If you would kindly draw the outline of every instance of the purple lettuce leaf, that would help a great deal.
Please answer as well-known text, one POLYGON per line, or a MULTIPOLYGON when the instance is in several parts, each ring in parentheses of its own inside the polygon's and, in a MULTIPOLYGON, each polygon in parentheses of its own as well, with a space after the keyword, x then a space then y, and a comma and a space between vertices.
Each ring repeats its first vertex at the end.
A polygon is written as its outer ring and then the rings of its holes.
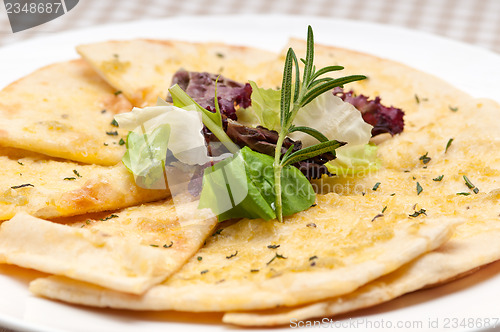
POLYGON ((354 96, 353 90, 346 92, 341 88, 335 88, 333 93, 344 101, 349 103, 356 107, 362 114, 363 120, 373 126, 372 133, 372 137, 380 134, 387 133, 394 135, 402 132, 404 128, 404 113, 401 109, 393 107, 387 107, 381 104, 381 100, 378 96, 371 100, 367 97, 363 95, 354 96))
MULTIPOLYGON (((210 111, 215 112, 215 106, 214 101, 216 81, 217 79, 217 91, 218 101, 221 112, 228 118, 233 120, 237 120, 236 113, 236 106, 246 108, 251 105, 251 97, 252 89, 249 83, 242 84, 219 75, 205 72, 191 72, 181 69, 174 74, 171 85, 177 84, 194 100, 202 107, 210 111)), ((168 97, 167 101, 172 101, 168 97)))

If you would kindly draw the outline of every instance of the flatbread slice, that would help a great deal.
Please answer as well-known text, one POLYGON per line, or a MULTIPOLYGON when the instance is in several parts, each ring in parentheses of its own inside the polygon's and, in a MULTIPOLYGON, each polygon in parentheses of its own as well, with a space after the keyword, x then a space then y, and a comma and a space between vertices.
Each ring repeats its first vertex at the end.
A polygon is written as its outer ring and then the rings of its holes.
POLYGON ((171 200, 161 202, 151 203, 118 211, 99 219, 85 217, 73 218, 71 223, 61 224, 40 219, 21 213, 0 225, 0 262, 70 277, 124 292, 138 294, 142 293, 152 286, 162 281, 181 267, 201 246, 216 224, 216 219, 205 210, 193 209, 193 205, 175 207, 171 200))
POLYGON ((221 229, 208 239, 205 245, 184 267, 165 282, 152 288, 142 296, 135 296, 60 278, 33 281, 31 289, 35 294, 65 301, 93 306, 147 310, 218 311, 272 308, 278 306, 292 306, 317 300, 336 294, 350 293, 362 285, 394 270, 423 253, 435 249, 450 237, 457 220, 452 218, 424 219, 412 219, 405 215, 394 215, 390 218, 380 218, 372 222, 373 215, 379 208, 379 197, 359 202, 354 198, 341 197, 335 193, 318 197, 317 206, 288 218, 282 223, 257 220, 242 220, 221 229))
POLYGON ((0 93, 0 146, 12 147, 36 152, 56 157, 87 163, 93 163, 103 165, 115 165, 120 161, 125 151, 125 146, 119 144, 121 139, 125 139, 127 132, 112 125, 114 114, 130 111, 132 106, 125 97, 112 88, 96 74, 86 62, 80 59, 72 61, 54 64, 40 69, 4 88, 0 93))
POLYGON ((12 218, 17 212, 24 212, 40 218, 50 218, 74 215, 118 209, 138 204, 167 198, 170 194, 168 190, 149 190, 141 188, 135 184, 134 177, 121 163, 115 166, 88 165, 55 158, 51 158, 37 153, 17 149, 0 147, 0 168, 2 172, 0 176, 0 220, 6 220, 12 218))
POLYGON ((194 43, 179 41, 171 41, 140 39, 126 41, 112 41, 81 45, 77 47, 78 53, 114 88, 121 91, 134 105, 139 107, 155 105, 158 97, 165 99, 174 73, 181 68, 191 71, 200 71, 220 74, 237 81, 246 82, 251 79, 259 82, 276 59, 276 53, 249 47, 228 45, 219 43, 194 43))
MULTIPOLYGON (((407 293, 418 290, 427 286, 446 282, 460 275, 479 267, 498 260, 500 251, 500 229, 499 220, 491 219, 487 215, 484 223, 479 216, 474 220, 460 226, 457 232, 452 239, 436 250, 426 254, 392 273, 382 277, 368 284, 349 294, 302 306, 289 308, 250 312, 238 312, 226 313, 223 318, 224 323, 246 326, 272 326, 289 324, 291 319, 304 320, 319 317, 333 316, 376 305, 393 299, 407 293), (478 232, 474 221, 481 223, 481 228, 487 228, 488 231, 478 232)), ((491 209, 492 203, 498 206, 500 202, 500 190, 476 201, 477 207, 491 209)))

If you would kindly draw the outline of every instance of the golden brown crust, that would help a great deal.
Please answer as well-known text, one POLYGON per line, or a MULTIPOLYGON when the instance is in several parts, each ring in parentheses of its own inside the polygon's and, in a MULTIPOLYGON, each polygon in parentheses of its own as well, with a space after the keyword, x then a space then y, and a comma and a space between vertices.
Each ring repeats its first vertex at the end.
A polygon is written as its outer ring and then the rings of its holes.
POLYGON ((46 66, 11 84, 0 92, 0 126, 2 130, 0 137, 0 146, 13 147, 45 154, 49 156, 63 158, 81 162, 105 165, 114 165, 118 163, 125 150, 124 146, 118 144, 119 138, 125 138, 126 132, 110 125, 115 112, 130 111, 131 105, 123 96, 115 95, 115 90, 108 86, 83 60, 79 59, 46 66), (106 110, 103 106, 110 106, 110 111, 106 110), (116 131, 117 135, 106 134, 116 131))

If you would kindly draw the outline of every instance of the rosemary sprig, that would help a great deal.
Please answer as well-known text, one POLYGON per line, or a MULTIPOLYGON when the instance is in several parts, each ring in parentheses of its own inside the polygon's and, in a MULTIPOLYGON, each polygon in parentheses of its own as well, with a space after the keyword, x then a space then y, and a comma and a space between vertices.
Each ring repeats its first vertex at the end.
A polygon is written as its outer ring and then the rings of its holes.
POLYGON ((326 73, 344 69, 340 66, 327 66, 316 71, 314 64, 314 40, 312 28, 309 25, 307 39, 306 59, 300 59, 304 64, 303 77, 301 82, 300 77, 300 71, 298 61, 295 53, 291 47, 288 51, 285 61, 281 93, 280 114, 280 121, 281 127, 275 152, 274 168, 275 190, 276 197, 275 206, 275 210, 278 220, 282 222, 281 177, 282 168, 293 163, 314 157, 325 152, 330 152, 334 153, 335 149, 346 143, 329 140, 322 134, 313 128, 293 126, 293 122, 300 109, 322 94, 336 87, 341 87, 345 84, 367 78, 362 75, 353 75, 334 79, 329 77, 323 78, 318 78, 326 73), (321 143, 297 151, 293 153, 286 153, 284 157, 281 156, 281 148, 286 137, 293 131, 301 131, 315 137, 321 143))

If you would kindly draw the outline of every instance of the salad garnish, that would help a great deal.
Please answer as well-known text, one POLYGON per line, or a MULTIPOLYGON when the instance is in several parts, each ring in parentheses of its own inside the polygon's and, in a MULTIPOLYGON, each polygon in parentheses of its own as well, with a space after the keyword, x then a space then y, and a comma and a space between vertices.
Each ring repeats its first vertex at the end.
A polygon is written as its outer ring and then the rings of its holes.
POLYGON ((275 152, 274 162, 275 194, 276 198, 275 207, 277 218, 281 222, 283 218, 283 210, 281 178, 282 167, 328 152, 333 152, 342 145, 336 140, 330 140, 323 134, 314 128, 302 126, 298 127, 293 124, 295 117, 302 108, 324 93, 348 83, 365 79, 364 75, 353 75, 335 79, 328 77, 318 78, 326 73, 343 69, 341 66, 328 66, 316 71, 314 64, 314 40, 312 28, 310 25, 308 29, 306 59, 300 59, 304 63, 303 78, 301 82, 300 77, 300 72, 298 60, 293 49, 289 48, 286 56, 281 90, 280 111, 280 127, 279 136, 275 152), (281 148, 287 136, 296 131, 302 132, 312 136, 320 142, 309 147, 293 152, 289 149, 285 156, 281 155, 281 148))
POLYGON ((156 107, 134 108, 131 112, 117 115, 115 119, 120 128, 130 130, 126 143, 127 150, 122 161, 135 176, 138 185, 151 189, 167 189, 168 175, 172 168, 180 169, 191 177, 187 186, 178 186, 178 179, 168 185, 174 197, 177 186, 193 197, 199 197, 199 208, 210 208, 220 221, 236 218, 278 219, 281 223, 284 217, 304 210, 314 205, 316 194, 310 180, 333 175, 351 176, 378 168, 375 145, 368 144, 371 137, 382 133, 397 134, 403 130, 403 112, 398 108, 382 106, 379 96, 373 100, 342 90, 345 84, 365 79, 365 75, 352 75, 338 78, 324 77, 329 73, 342 70, 342 66, 327 66, 317 70, 314 64, 314 39, 312 29, 309 25, 305 59, 299 59, 303 64, 302 76, 296 54, 292 48, 287 51, 281 89, 262 89, 253 81, 242 84, 216 74, 191 72, 181 69, 174 75, 167 102, 159 98, 156 107))
POLYGON ((384 106, 381 102, 381 98, 378 96, 371 100, 367 96, 361 95, 355 95, 352 90, 347 92, 340 88, 335 88, 333 94, 356 107, 360 111, 365 122, 366 122, 373 126, 372 133, 372 137, 385 133, 389 133, 393 136, 402 132, 404 128, 404 121, 403 119, 404 113, 401 109, 391 106, 390 107, 384 106))

